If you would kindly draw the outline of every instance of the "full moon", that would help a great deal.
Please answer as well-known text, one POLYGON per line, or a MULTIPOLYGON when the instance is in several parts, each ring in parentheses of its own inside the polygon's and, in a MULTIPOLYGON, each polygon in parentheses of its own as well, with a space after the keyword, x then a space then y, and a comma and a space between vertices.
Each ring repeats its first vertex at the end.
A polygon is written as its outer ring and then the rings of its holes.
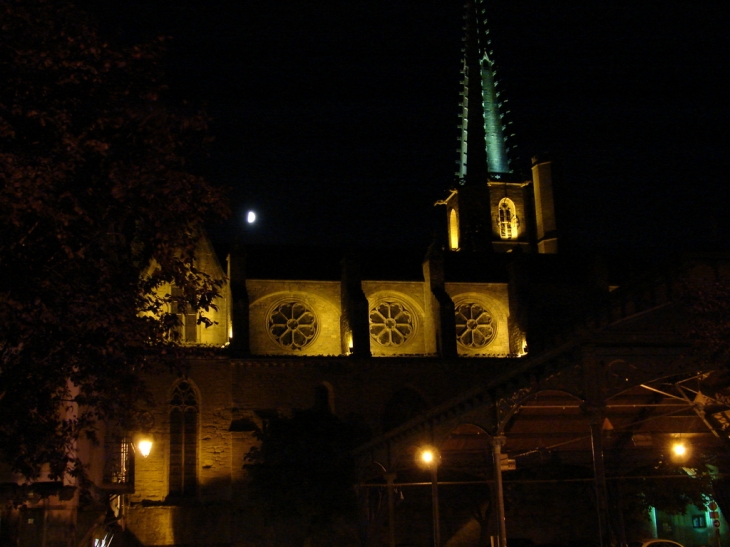
POLYGON ((255 212, 251 211, 250 210, 247 214, 247 215, 246 219, 249 224, 253 224, 256 220, 256 216, 255 212))

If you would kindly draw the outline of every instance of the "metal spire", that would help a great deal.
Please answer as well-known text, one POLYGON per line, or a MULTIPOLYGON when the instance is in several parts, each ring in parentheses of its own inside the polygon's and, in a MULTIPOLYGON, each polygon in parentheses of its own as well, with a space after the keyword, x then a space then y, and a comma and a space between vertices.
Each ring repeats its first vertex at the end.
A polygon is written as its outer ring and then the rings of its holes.
POLYGON ((459 170, 457 174, 462 184, 468 184, 487 181, 489 173, 512 173, 505 136, 504 115, 497 90, 496 72, 492 52, 489 48, 488 31, 483 13, 482 0, 468 0, 466 5, 465 24, 465 42, 462 72, 463 80, 460 147, 459 152, 459 170))

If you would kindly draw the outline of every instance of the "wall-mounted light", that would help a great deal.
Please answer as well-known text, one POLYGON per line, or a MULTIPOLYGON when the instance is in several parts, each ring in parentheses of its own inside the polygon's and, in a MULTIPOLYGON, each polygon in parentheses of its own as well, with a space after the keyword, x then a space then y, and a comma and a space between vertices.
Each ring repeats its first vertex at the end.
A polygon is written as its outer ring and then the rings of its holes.
POLYGON ((154 439, 152 435, 148 434, 139 434, 135 436, 134 445, 139 454, 140 454, 145 458, 147 458, 151 452, 154 443, 154 439))

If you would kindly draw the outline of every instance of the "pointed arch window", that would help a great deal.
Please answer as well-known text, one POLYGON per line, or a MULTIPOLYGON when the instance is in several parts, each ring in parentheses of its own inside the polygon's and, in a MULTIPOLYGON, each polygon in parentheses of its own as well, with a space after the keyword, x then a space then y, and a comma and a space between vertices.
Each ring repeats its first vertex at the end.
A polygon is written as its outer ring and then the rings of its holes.
POLYGON ((173 391, 170 406, 170 451, 169 484, 169 493, 173 496, 194 496, 197 492, 198 429, 199 406, 196 393, 191 384, 186 381, 179 382, 173 391))
POLYGON ((510 198, 503 198, 499 203, 498 209, 499 219, 499 230, 501 239, 516 239, 518 235, 518 228, 519 224, 514 203, 510 198))
POLYGON ((455 209, 451 209, 449 213, 449 245, 451 250, 457 250, 459 246, 459 240, 458 219, 457 214, 455 209))

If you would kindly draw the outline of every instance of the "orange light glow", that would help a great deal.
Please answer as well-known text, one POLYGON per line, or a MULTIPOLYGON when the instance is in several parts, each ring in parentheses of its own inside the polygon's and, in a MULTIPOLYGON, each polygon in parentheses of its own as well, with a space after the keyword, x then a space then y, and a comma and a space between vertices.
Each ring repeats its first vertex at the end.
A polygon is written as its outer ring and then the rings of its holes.
POLYGON ((140 453, 144 458, 148 457, 151 451, 153 445, 153 441, 149 438, 144 437, 140 439, 137 443, 137 447, 140 453))
POLYGON ((682 457, 680 456, 685 456, 687 452, 687 448, 684 443, 680 442, 677 442, 673 444, 672 449, 673 453, 677 456, 682 457))

